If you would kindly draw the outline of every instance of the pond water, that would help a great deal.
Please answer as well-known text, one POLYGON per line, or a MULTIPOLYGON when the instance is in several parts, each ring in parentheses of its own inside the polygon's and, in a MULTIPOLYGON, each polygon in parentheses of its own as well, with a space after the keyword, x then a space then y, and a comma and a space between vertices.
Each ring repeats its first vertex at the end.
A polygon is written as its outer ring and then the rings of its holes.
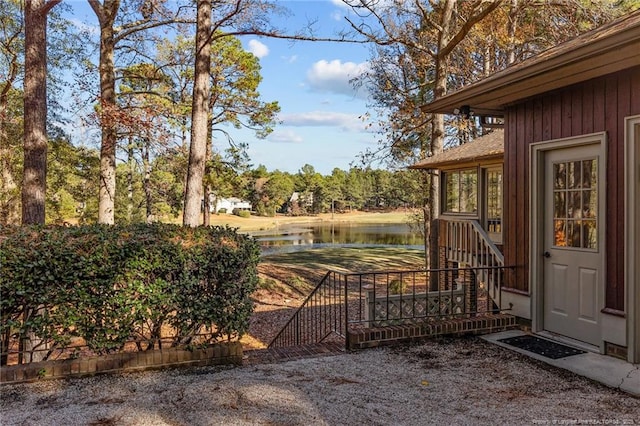
POLYGON ((272 230, 249 233, 255 237, 261 247, 263 255, 307 250, 326 247, 397 247, 417 249, 424 249, 423 238, 417 233, 412 231, 408 224, 362 224, 340 223, 325 223, 321 224, 312 223, 308 224, 294 224, 284 225, 272 230))

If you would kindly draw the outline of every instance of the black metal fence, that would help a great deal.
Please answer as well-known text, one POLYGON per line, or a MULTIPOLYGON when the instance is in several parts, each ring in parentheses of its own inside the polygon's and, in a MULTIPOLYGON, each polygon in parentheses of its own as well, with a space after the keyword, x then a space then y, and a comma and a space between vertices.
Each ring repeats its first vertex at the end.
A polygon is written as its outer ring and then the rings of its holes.
POLYGON ((502 266, 397 271, 344 273, 336 271, 329 271, 273 340, 268 347, 281 347, 319 343, 332 339, 346 339, 349 331, 364 328, 409 324, 456 318, 466 318, 500 312, 500 307, 491 295, 499 292, 506 267, 502 266))

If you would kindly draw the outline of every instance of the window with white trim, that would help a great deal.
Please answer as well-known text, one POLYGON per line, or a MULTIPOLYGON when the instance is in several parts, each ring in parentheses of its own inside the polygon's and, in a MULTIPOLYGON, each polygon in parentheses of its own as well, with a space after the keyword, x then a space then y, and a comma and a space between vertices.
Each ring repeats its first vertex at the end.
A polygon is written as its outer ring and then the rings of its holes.
POLYGON ((449 171, 444 173, 443 209, 443 213, 456 213, 477 214, 478 210, 478 172, 477 168, 449 171))

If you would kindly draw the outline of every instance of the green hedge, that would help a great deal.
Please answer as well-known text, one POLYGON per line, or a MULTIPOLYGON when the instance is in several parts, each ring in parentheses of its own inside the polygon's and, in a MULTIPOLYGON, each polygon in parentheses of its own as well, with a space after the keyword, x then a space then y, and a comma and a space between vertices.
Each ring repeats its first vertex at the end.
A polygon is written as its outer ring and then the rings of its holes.
POLYGON ((210 343, 217 340, 238 338, 247 331, 253 306, 250 296, 258 284, 257 267, 259 259, 259 248, 253 239, 226 227, 207 227, 191 228, 165 224, 137 225, 124 226, 99 225, 76 227, 0 227, 0 300, 2 351, 5 355, 10 341, 25 341, 31 336, 37 335, 42 347, 57 348, 68 346, 73 338, 82 338, 90 349, 99 354, 122 350, 127 341, 136 341, 140 350, 157 347, 161 336, 173 346, 210 343), (206 333, 206 338, 195 336, 206 333))
POLYGON ((251 212, 247 210, 243 210, 236 208, 234 208, 232 212, 232 214, 238 216, 242 218, 247 218, 251 217, 251 212))

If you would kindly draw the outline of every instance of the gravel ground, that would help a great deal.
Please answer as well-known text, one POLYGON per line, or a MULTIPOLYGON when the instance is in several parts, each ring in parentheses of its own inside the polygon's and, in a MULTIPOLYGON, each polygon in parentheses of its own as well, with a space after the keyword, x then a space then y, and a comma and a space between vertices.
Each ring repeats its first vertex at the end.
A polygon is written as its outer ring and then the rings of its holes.
POLYGON ((190 368, 0 386, 0 424, 5 425, 423 425, 592 424, 640 424, 640 399, 475 338, 437 340, 417 345, 372 349, 354 353, 278 363, 219 368, 190 368))

